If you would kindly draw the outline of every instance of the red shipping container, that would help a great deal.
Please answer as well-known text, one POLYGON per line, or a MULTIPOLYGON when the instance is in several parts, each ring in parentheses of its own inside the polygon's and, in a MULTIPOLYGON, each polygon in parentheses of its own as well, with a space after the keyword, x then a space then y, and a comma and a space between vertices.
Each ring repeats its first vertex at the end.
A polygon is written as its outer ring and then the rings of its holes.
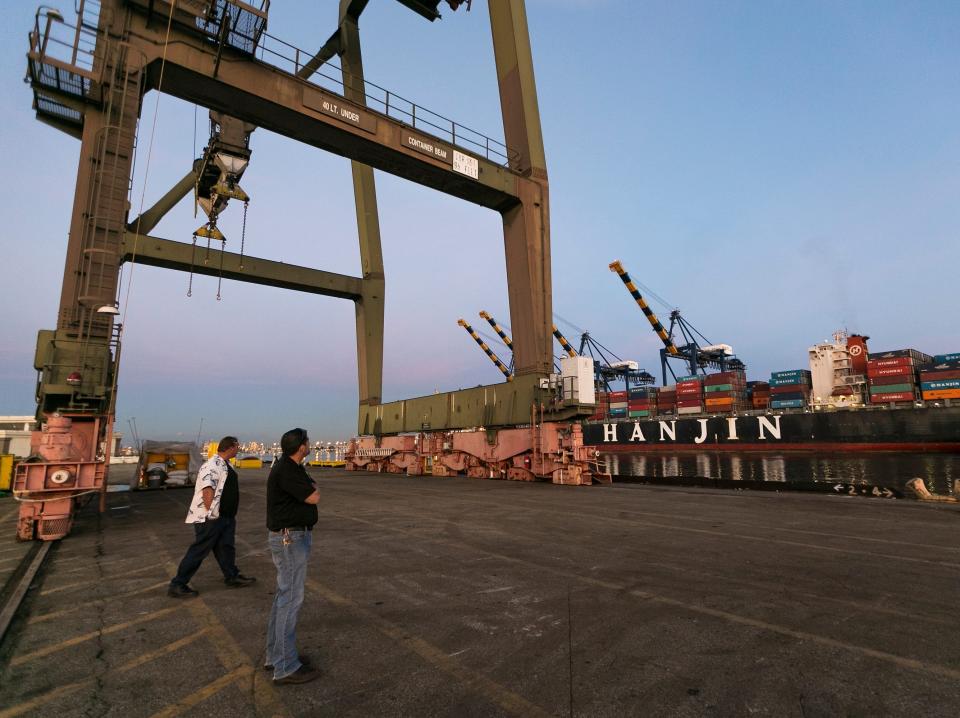
POLYGON ((790 385, 784 385, 774 386, 770 388, 770 394, 775 395, 780 394, 800 392, 810 393, 811 388, 809 384, 792 384, 790 385))
POLYGON ((698 382, 697 384, 687 385, 678 385, 677 396, 681 396, 698 395, 702 394, 702 387, 698 382))
POLYGON ((651 408, 651 407, 655 408, 656 404, 651 405, 648 401, 641 402, 628 402, 628 410, 633 411, 638 411, 647 410, 651 408))
POLYGON ((676 386, 678 391, 679 391, 681 387, 697 386, 698 387, 702 385, 702 382, 699 380, 687 380, 678 382, 676 386))
POLYGON ((870 378, 870 385, 873 386, 889 385, 904 384, 916 384, 916 376, 912 372, 908 374, 901 374, 889 376, 878 376, 870 378))
POLYGON ((926 370, 920 372, 921 381, 928 381, 951 380, 960 379, 960 370, 926 370))
POLYGON ((890 367, 868 368, 867 374, 870 379, 877 376, 886 376, 910 374, 915 374, 915 369, 911 366, 894 366, 890 367))
POLYGON ((628 395, 626 391, 618 391, 614 392, 609 392, 609 397, 612 402, 616 402, 626 400, 628 395))
POLYGON ((698 398, 689 398, 687 399, 679 399, 677 403, 677 408, 686 408, 698 406, 702 406, 702 401, 698 398))
POLYGON ((897 393, 889 393, 875 394, 871 395, 871 403, 883 403, 909 401, 913 401, 916 395, 912 392, 899 392, 897 393))
POLYGON ((704 379, 704 385, 733 384, 744 382, 745 380, 745 376, 743 372, 739 371, 727 371, 709 375, 704 379))
POLYGON ((912 357, 898 357, 894 358, 868 360, 867 365, 868 373, 871 368, 875 369, 893 367, 911 367, 914 365, 914 361, 912 357))

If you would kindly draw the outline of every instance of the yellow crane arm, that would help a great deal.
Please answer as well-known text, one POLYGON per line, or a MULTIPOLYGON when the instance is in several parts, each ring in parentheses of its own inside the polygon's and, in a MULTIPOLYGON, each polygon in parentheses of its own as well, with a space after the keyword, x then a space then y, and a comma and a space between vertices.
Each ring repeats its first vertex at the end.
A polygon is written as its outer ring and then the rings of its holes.
POLYGON ((553 335, 558 341, 569 357, 577 357, 577 352, 559 330, 555 324, 552 328, 553 335))
POLYGON ((609 265, 610 270, 616 272, 632 296, 647 318, 654 330, 663 342, 668 352, 673 355, 678 355, 679 351, 667 333, 660 321, 650 308, 624 268, 618 259, 609 265))
POLYGON ((506 377, 507 381, 512 381, 513 377, 509 370, 497 356, 474 330, 471 325, 461 318, 457 323, 465 329, 502 373, 506 377))

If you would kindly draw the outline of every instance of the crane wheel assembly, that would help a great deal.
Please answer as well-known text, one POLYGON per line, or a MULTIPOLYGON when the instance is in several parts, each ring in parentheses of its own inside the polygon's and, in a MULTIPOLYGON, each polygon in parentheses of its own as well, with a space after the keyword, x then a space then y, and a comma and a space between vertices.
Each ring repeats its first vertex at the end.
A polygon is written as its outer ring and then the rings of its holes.
POLYGON ((579 424, 571 422, 544 422, 524 427, 454 431, 421 432, 417 434, 379 437, 365 436, 352 440, 345 455, 346 470, 403 474, 409 476, 431 475, 448 477, 462 474, 473 478, 530 481, 547 481, 563 485, 587 485, 612 482, 604 462, 599 460, 595 449, 583 445, 582 429, 579 424))

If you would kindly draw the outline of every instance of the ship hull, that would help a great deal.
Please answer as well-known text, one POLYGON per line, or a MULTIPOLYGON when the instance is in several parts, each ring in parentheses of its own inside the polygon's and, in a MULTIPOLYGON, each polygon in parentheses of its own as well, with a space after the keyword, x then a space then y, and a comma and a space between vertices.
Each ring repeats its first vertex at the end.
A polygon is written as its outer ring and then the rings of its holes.
POLYGON ((583 428, 584 443, 603 451, 917 451, 960 452, 960 406, 946 407, 920 407, 897 409, 867 409, 809 413, 789 412, 758 413, 733 416, 703 416, 636 420, 626 419, 585 422, 583 428))

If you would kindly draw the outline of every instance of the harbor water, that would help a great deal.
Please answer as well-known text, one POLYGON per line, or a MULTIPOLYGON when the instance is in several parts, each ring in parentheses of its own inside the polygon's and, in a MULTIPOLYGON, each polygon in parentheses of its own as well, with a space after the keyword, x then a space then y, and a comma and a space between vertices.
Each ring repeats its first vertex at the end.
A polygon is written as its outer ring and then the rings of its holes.
POLYGON ((922 478, 930 492, 942 495, 958 495, 958 489, 953 482, 960 480, 960 453, 879 452, 875 453, 836 452, 832 453, 785 452, 781 453, 741 453, 721 452, 683 453, 600 453, 616 480, 688 485, 712 485, 725 488, 743 488, 811 490, 828 492, 890 495, 884 489, 896 495, 903 495, 907 482, 915 478, 922 478))

